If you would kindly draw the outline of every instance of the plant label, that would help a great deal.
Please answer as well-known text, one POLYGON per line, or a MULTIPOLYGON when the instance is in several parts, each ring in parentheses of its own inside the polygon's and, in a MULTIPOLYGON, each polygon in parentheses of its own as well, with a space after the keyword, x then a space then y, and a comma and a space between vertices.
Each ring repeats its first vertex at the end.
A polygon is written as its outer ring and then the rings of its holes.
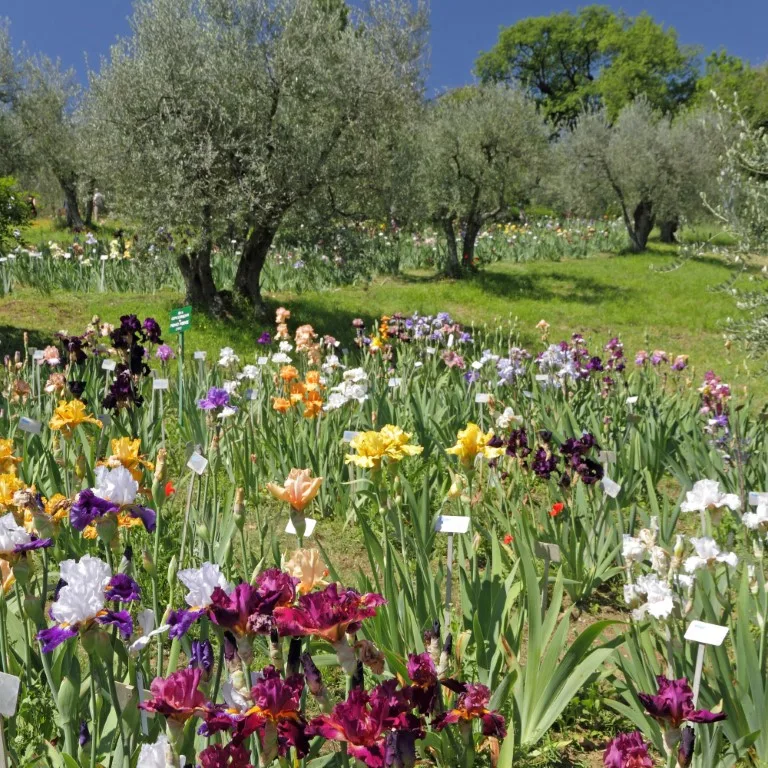
POLYGON ((535 376, 535 380, 541 382, 546 382, 550 380, 550 376, 546 374, 538 374, 535 376))
POLYGON ((601 481, 601 485, 606 495, 613 499, 617 498, 621 490, 621 485, 612 480, 611 478, 605 475, 601 481))
POLYGON ((107 413, 104 413, 97 416, 98 420, 101 422, 103 427, 108 427, 111 425, 112 421, 111 415, 107 413))
POLYGON ((536 556, 542 559, 548 560, 553 563, 559 563, 561 560, 561 554, 560 547, 556 544, 537 542, 535 550, 536 556))
POLYGON ((187 467, 198 475, 202 475, 208 466, 208 460, 199 453, 195 452, 191 456, 187 463, 187 467))
POLYGON ((603 450, 599 452, 599 459, 600 463, 605 464, 614 464, 616 461, 616 452, 608 450, 603 450))
POLYGON ((440 515, 436 520, 434 530, 439 533, 454 534, 463 534, 468 532, 470 523, 470 518, 466 516, 440 515))
POLYGON ((268 363, 269 359, 269 358, 265 356, 261 356, 257 358, 257 365, 262 366, 266 365, 268 363))
POLYGON ((154 379, 153 384, 153 390, 169 390, 169 379, 154 379))
POLYGON ((258 395, 255 389, 251 388, 247 388, 245 392, 245 399, 249 401, 255 401, 258 399, 258 395))
POLYGON ((343 434, 343 442, 350 443, 353 439, 359 435, 359 431, 345 431, 343 434))
POLYGON ((391 388, 396 388, 402 385, 402 380, 401 378, 391 377, 388 382, 388 386, 391 388))
POLYGON ((32 359, 37 362, 43 361, 44 357, 44 352, 41 350, 35 350, 32 354, 32 359))
MULTIPOLYGON (((315 519, 309 518, 305 518, 305 531, 304 536, 309 537, 311 536, 316 526, 317 522, 315 519)), ((289 519, 286 526, 285 531, 288 534, 296 535, 296 530, 293 522, 289 519)))
POLYGON ((626 404, 628 405, 632 405, 638 402, 639 397, 637 396, 631 396, 626 399, 626 404))
POLYGON ((135 688, 131 685, 119 682, 115 682, 115 686, 119 705, 120 705, 121 711, 124 711, 131 701, 135 694, 135 688))
POLYGON ((184 307, 171 310, 170 315, 169 331, 172 333, 182 333, 190 329, 191 326, 192 306, 186 306, 184 307))
POLYGON ((206 351, 198 350, 199 351, 195 351, 193 356, 195 360, 198 360, 205 361, 207 357, 207 353, 206 351))
POLYGON ((490 400, 490 394, 486 393, 476 393, 475 398, 475 403, 480 404, 487 404, 490 400))
POLYGON ((15 716, 17 708, 20 683, 20 678, 12 675, 0 672, 0 717, 10 718, 15 716))
POLYGON ((426 347, 426 349, 425 350, 428 355, 433 355, 436 353, 436 349, 433 347, 426 347))
POLYGON ((750 506, 756 506, 761 505, 768 504, 768 492, 750 492, 748 500, 750 506))
POLYGON ((42 425, 40 421, 35 420, 28 417, 21 417, 18 424, 18 428, 22 431, 32 434, 40 434, 42 425))
POLYGON ((523 396, 527 397, 527 398, 531 399, 533 398, 533 394, 532 392, 527 390, 523 390, 522 392, 523 396))
POLYGON ((455 338, 453 333, 449 335, 447 342, 447 346, 448 348, 452 348, 454 346, 455 338))
POLYGON ((729 632, 729 627, 704 622, 695 619, 688 627, 684 636, 686 640, 704 645, 721 646, 729 632))
POLYGON ((116 361, 110 359, 106 359, 102 361, 101 369, 105 371, 114 371, 116 367, 116 361))

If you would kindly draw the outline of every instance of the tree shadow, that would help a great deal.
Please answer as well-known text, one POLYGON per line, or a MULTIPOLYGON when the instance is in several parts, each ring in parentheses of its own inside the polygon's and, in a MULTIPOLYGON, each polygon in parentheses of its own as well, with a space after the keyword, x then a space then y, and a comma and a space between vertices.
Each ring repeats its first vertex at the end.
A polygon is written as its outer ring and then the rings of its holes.
MULTIPOLYGON (((12 355, 17 351, 24 352, 24 337, 25 329, 7 325, 0 325, 0 357, 7 355, 12 355)), ((52 343, 52 338, 51 334, 37 330, 27 331, 28 335, 28 345, 32 348, 42 348, 52 343)))

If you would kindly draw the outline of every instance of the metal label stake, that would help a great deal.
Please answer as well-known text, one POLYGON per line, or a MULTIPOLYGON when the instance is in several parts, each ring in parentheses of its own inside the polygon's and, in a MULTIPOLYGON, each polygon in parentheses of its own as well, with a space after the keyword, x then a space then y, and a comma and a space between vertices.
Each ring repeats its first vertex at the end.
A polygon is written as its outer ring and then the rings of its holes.
POLYGON ((440 515, 435 524, 435 532, 448 534, 446 562, 446 587, 444 617, 444 625, 446 628, 450 627, 450 622, 452 598, 453 560, 453 540, 455 534, 464 534, 468 532, 471 518, 463 516, 458 516, 440 515))
POLYGON ((729 632, 729 627, 694 620, 688 627, 684 636, 687 641, 698 643, 693 685, 693 706, 697 705, 703 669, 706 646, 721 646, 729 632))

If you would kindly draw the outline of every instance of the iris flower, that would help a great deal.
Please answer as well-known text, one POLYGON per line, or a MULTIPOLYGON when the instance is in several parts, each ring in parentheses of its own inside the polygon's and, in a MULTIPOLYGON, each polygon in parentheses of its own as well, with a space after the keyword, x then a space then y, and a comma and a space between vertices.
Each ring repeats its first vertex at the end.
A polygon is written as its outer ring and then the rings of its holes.
POLYGON ((469 469, 473 467, 477 456, 483 456, 487 459, 499 458, 504 452, 504 447, 493 447, 488 444, 494 435, 492 431, 484 433, 477 424, 469 422, 465 429, 458 431, 457 442, 453 447, 446 449, 446 453, 456 455, 464 467, 469 469))
POLYGON ((112 469, 121 466, 126 468, 137 482, 142 482, 144 467, 151 472, 153 469, 153 464, 140 454, 140 446, 141 442, 139 438, 133 439, 126 437, 122 437, 117 439, 113 439, 111 443, 112 455, 105 459, 103 464, 112 469))
POLYGON ((433 725, 438 732, 450 724, 462 724, 466 725, 477 719, 481 720, 483 735, 503 738, 506 734, 504 717, 497 712, 488 709, 491 693, 487 687, 481 684, 459 683, 452 681, 443 681, 446 686, 458 693, 458 697, 452 708, 438 715, 435 719, 433 725))
POLYGON ((65 560, 60 565, 60 576, 64 583, 50 609, 50 616, 57 624, 36 634, 44 653, 50 653, 60 644, 95 625, 114 625, 124 637, 129 637, 132 631, 132 619, 127 611, 114 611, 106 608, 107 601, 128 602, 138 599, 140 587, 129 577, 122 575, 113 576, 108 565, 98 558, 86 554, 79 561, 65 560))
POLYGON ((211 708, 199 686, 203 675, 203 670, 196 668, 186 668, 173 673, 166 678, 155 677, 150 686, 151 698, 140 703, 139 707, 144 710, 161 714, 176 725, 180 725, 187 721, 190 717, 207 713, 211 708))
POLYGON ((206 562, 199 569, 186 569, 178 572, 178 578, 189 590, 185 596, 185 600, 190 609, 171 611, 167 622, 170 626, 169 637, 174 639, 185 634, 189 629, 205 612, 212 602, 214 592, 219 588, 229 595, 234 589, 221 572, 218 565, 206 562))
POLYGON ((638 693, 638 697, 648 713, 661 724, 665 730, 678 730, 684 722, 695 723, 710 723, 726 719, 725 713, 716 713, 706 710, 695 710, 693 704, 693 692, 685 678, 671 680, 663 676, 657 676, 658 693, 654 695, 646 693, 638 693))
POLYGON ((37 549, 51 546, 52 538, 41 539, 27 532, 24 527, 17 525, 13 514, 9 513, 0 518, 0 559, 13 563, 26 552, 37 549))
POLYGON ((269 482, 266 487, 274 497, 289 504, 297 512, 301 513, 317 495, 323 481, 323 477, 312 478, 311 469, 299 469, 293 468, 281 486, 269 482))
POLYGON ((411 436, 398 427, 390 424, 385 426, 379 431, 369 431, 363 432, 354 437, 350 443, 351 448, 357 453, 347 455, 344 460, 348 463, 352 463, 359 467, 375 470, 380 470, 384 458, 389 463, 396 463, 406 457, 421 454, 423 446, 409 444, 411 436))
POLYGON ((67 439, 71 437, 76 427, 82 424, 87 423, 94 424, 101 427, 102 423, 94 417, 87 414, 85 404, 80 400, 75 399, 70 401, 60 401, 49 423, 49 427, 55 431, 61 431, 62 435, 67 439))
POLYGON ((620 734, 610 741, 603 755, 603 765, 607 768, 653 768, 654 763, 649 754, 647 746, 640 731, 620 734))
POLYGON ((0 474, 9 474, 14 475, 16 472, 16 465, 20 463, 23 459, 13 456, 13 441, 10 439, 0 439, 0 474))

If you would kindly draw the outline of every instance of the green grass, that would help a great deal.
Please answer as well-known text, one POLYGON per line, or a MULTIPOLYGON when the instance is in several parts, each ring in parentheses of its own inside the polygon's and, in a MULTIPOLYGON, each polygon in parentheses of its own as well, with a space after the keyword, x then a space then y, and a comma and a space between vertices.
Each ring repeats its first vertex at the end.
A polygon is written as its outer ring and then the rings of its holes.
MULTIPOLYGON (((630 359, 637 349, 665 349, 670 355, 689 354, 696 382, 707 369, 713 368, 734 386, 747 387, 750 393, 763 396, 768 392, 760 362, 746 361, 741 350, 725 350, 721 325, 726 317, 737 314, 732 296, 710 290, 728 278, 730 269, 716 258, 696 258, 675 271, 663 273, 652 269, 671 265, 675 255, 667 249, 639 255, 608 255, 585 260, 492 265, 469 279, 457 281, 426 274, 407 274, 398 278, 378 278, 369 285, 295 295, 277 294, 269 297, 271 305, 284 304, 293 311, 292 324, 310 322, 320 333, 330 333, 342 339, 350 338, 352 318, 361 317, 369 322, 382 314, 448 311, 462 323, 491 326, 501 320, 516 319, 523 345, 538 344, 537 321, 544 319, 551 324, 550 340, 558 341, 578 330, 596 345, 615 335, 621 336, 630 359)), ((132 293, 41 296, 34 288, 23 288, 0 302, 0 349, 6 353, 20 347, 23 330, 30 331, 33 345, 40 346, 59 328, 79 333, 94 314, 111 321, 128 312, 154 316, 166 324, 169 310, 181 303, 182 297, 169 291, 147 296, 132 293)), ((249 356, 255 349, 255 340, 265 328, 245 317, 217 321, 197 312, 187 339, 187 349, 207 349, 211 355, 226 344, 249 356)))

